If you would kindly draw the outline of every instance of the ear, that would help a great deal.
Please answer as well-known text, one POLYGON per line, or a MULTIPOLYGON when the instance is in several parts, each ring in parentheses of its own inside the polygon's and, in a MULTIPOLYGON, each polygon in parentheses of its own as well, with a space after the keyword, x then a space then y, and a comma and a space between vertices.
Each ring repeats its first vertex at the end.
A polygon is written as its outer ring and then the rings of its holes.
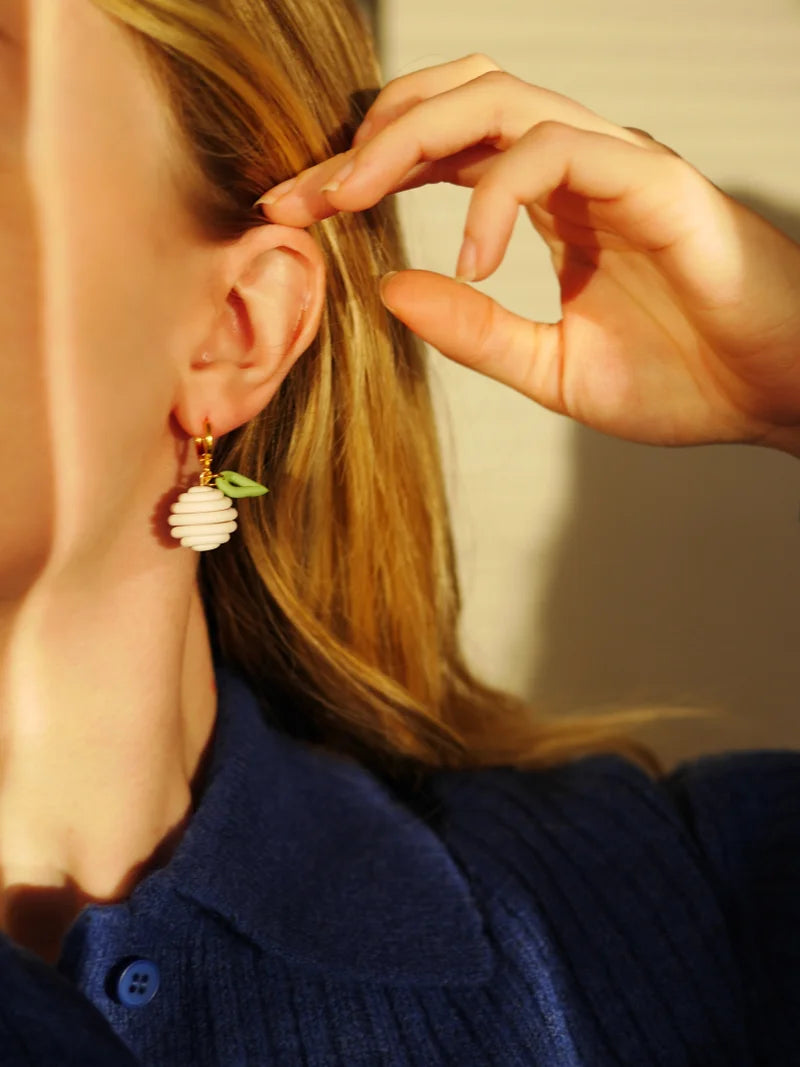
POLYGON ((180 381, 174 409, 175 418, 189 436, 201 436, 207 419, 216 438, 251 420, 267 405, 300 354, 305 351, 318 331, 325 295, 325 265, 319 246, 305 229, 273 224, 251 229, 219 253, 222 259, 219 275, 219 307, 213 314, 214 324, 195 351, 187 354, 180 370, 180 381))

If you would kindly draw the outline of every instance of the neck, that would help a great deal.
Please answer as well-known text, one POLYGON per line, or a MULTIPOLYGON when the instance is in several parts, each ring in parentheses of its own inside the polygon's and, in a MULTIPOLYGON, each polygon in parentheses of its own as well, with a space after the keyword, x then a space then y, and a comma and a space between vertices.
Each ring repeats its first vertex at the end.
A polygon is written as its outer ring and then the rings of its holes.
POLYGON ((148 569, 127 564, 110 575, 108 566, 92 571, 90 578, 39 581, 0 621, 0 929, 52 962, 57 957, 59 936, 86 902, 113 902, 126 897, 148 870, 165 863, 192 812, 193 796, 217 711, 209 636, 196 583, 196 558, 186 550, 165 553, 148 569))

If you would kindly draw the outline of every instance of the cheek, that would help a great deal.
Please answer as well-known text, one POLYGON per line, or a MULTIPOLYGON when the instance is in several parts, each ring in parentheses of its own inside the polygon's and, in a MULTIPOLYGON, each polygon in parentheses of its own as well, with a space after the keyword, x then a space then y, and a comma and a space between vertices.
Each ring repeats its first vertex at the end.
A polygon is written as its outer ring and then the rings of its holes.
POLYGON ((143 501, 149 509, 164 487, 165 457, 174 463, 175 443, 169 428, 176 387, 178 346, 186 343, 178 329, 193 298, 183 265, 191 243, 175 223, 175 206, 163 175, 169 147, 160 125, 164 108, 140 74, 128 45, 110 20, 82 0, 36 5, 37 27, 32 35, 26 84, 18 78, 19 98, 0 95, 0 452, 5 502, 0 508, 0 597, 13 581, 23 587, 42 561, 90 554, 124 529, 148 530, 133 509, 143 501))
POLYGON ((83 544, 116 537, 124 525, 135 527, 139 521, 133 517, 139 488, 146 492, 152 483, 154 457, 163 445, 175 384, 172 342, 174 315, 170 302, 177 280, 165 262, 159 260, 148 237, 150 230, 118 209, 106 210, 101 198, 79 201, 53 244, 52 271, 46 302, 51 312, 46 359, 50 381, 49 417, 55 434, 64 446, 55 468, 57 507, 67 544, 83 544))
POLYGON ((6 135, 0 142, 0 335, 0 462, 3 500, 0 513, 0 598, 16 596, 30 581, 40 566, 50 539, 54 513, 52 451, 46 400, 46 366, 42 341, 41 301, 41 252, 37 238, 33 205, 24 170, 6 135))
POLYGON ((60 177, 43 198, 20 155, 0 145, 0 446, 4 503, 0 508, 0 597, 18 596, 27 588, 58 543, 66 551, 114 535, 131 510, 137 484, 146 481, 172 407, 178 293, 186 291, 177 251, 167 252, 153 237, 159 230, 133 211, 125 212, 91 172, 91 158, 61 157, 60 177))
POLYGON ((33 93, 28 132, 28 166, 34 188, 35 209, 26 229, 40 235, 34 301, 39 328, 35 342, 29 326, 22 330, 23 344, 33 348, 41 376, 37 400, 49 441, 49 483, 56 520, 53 538, 59 559, 80 549, 89 555, 100 539, 115 537, 132 512, 135 491, 152 461, 154 440, 163 440, 174 387, 174 365, 169 352, 173 318, 170 305, 176 282, 176 256, 170 242, 167 209, 160 205, 153 161, 160 154, 153 135, 154 124, 133 74, 117 84, 115 76, 131 58, 115 53, 116 38, 102 39, 101 60, 81 54, 81 34, 71 38, 68 24, 49 28, 63 30, 58 49, 51 42, 33 62, 33 93))
POLYGON ((74 228, 64 241, 70 252, 57 287, 70 296, 60 302, 67 314, 64 328, 53 340, 61 366, 66 367, 58 402, 71 409, 71 436, 84 470, 95 467, 97 490, 110 473, 126 480, 135 474, 138 462, 156 428, 162 425, 169 405, 173 365, 168 352, 172 318, 169 297, 176 281, 165 263, 159 261, 145 235, 149 232, 119 211, 97 217, 98 200, 82 203, 73 216, 74 228))
POLYGON ((81 186, 62 176, 61 191, 46 209, 37 206, 23 167, 6 154, 0 158, 0 461, 3 471, 3 505, 0 510, 0 596, 17 596, 31 583, 58 539, 73 543, 94 537, 104 528, 111 531, 129 506, 135 483, 143 478, 171 407, 173 315, 169 296, 177 282, 174 272, 119 211, 101 211, 102 203, 75 202, 81 186), (74 192, 71 212, 63 209, 70 189, 74 192))
POLYGON ((46 370, 42 340, 41 302, 41 247, 37 232, 33 195, 24 158, 27 106, 27 82, 21 51, 0 41, 0 464, 3 499, 0 509, 0 599, 17 597, 30 583, 41 567, 50 541, 54 516, 52 450, 46 404, 46 370))

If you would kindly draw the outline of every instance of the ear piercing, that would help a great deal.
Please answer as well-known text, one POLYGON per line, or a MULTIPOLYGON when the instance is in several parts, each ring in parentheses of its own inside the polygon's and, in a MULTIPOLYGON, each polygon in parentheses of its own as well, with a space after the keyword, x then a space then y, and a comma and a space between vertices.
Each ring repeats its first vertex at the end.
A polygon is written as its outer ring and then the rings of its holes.
POLYGON ((237 472, 227 470, 214 474, 211 469, 214 441, 209 421, 205 419, 205 434, 194 438, 198 456, 203 465, 199 484, 191 487, 172 504, 168 521, 171 528, 171 536, 181 541, 182 546, 198 551, 211 550, 230 540, 230 536, 237 528, 238 512, 227 499, 264 495, 269 489, 237 472))

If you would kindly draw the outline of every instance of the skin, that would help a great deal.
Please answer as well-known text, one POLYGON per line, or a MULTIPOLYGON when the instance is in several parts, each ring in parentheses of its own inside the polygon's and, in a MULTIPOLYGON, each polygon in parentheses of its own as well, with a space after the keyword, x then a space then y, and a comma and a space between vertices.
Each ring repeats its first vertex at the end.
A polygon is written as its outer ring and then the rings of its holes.
POLYGON ((85 0, 19 0, 0 9, 0 55, 0 201, 5 237, 0 254, 6 294, 0 313, 6 506, 0 514, 0 857, 4 929, 52 961, 65 927, 84 901, 122 899, 153 863, 165 862, 192 810, 215 713, 208 639, 196 589, 197 556, 169 538, 165 512, 197 462, 190 444, 208 416, 217 437, 253 418, 267 403, 319 327, 325 271, 307 226, 340 210, 361 211, 392 192, 443 179, 475 188, 464 232, 477 243, 477 280, 488 276, 501 262, 520 204, 551 250, 563 293, 564 322, 544 325, 511 314, 471 287, 428 271, 403 271, 383 287, 384 299, 398 317, 442 352, 552 408, 617 436, 664 445, 748 440, 800 455, 800 248, 725 195, 673 152, 645 134, 613 125, 571 100, 504 74, 486 56, 472 56, 390 81, 367 114, 374 123, 350 151, 303 172, 290 195, 264 210, 271 223, 223 246, 203 244, 164 176, 172 154, 158 97, 120 30, 85 0), (352 182, 326 192, 322 187, 352 158, 360 163, 352 182), (49 921, 31 922, 43 900, 49 921))
POLYGON ((569 98, 512 76, 480 53, 393 79, 376 97, 350 149, 304 171, 289 182, 290 190, 263 209, 270 220, 303 227, 339 211, 363 211, 390 193, 441 180, 472 188, 457 271, 472 281, 486 278, 500 265, 521 206, 549 248, 561 288, 562 320, 541 324, 509 312, 479 290, 430 271, 402 270, 383 285, 384 301, 393 313, 443 354, 504 383, 550 409, 623 439, 658 445, 748 442, 800 455, 800 245, 723 192, 675 152, 642 131, 616 125, 569 98), (467 272, 467 242, 476 252, 475 271, 467 272), (343 183, 335 180, 345 164, 355 167, 343 183))
POLYGON ((169 536, 168 507, 201 470, 192 439, 209 419, 216 438, 247 422, 264 408, 318 329, 326 283, 319 247, 304 229, 268 224, 222 245, 201 240, 167 175, 176 160, 165 122, 165 107, 124 30, 87 0, 20 0, 0 6, 0 273, 6 298, 0 305, 0 426, 3 430, 5 502, 0 514, 0 908, 2 931, 54 963, 65 931, 84 903, 122 900, 147 871, 166 862, 195 804, 217 709, 209 641, 196 583, 199 555, 169 536))

